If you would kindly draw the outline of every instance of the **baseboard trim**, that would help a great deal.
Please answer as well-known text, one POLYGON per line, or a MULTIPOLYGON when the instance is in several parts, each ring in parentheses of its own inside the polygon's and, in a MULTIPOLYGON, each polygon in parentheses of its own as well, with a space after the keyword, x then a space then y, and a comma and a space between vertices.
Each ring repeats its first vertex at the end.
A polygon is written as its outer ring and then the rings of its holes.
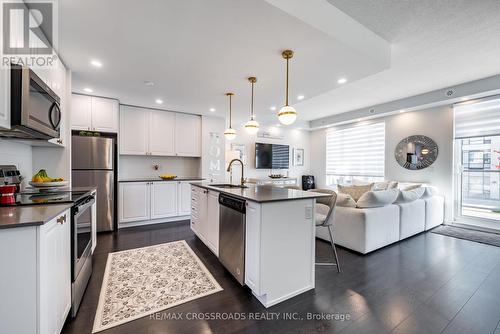
POLYGON ((133 222, 119 223, 118 225, 118 229, 141 226, 157 224, 168 223, 180 221, 185 220, 189 220, 190 216, 188 215, 186 216, 179 216, 173 217, 154 220, 142 221, 133 222))

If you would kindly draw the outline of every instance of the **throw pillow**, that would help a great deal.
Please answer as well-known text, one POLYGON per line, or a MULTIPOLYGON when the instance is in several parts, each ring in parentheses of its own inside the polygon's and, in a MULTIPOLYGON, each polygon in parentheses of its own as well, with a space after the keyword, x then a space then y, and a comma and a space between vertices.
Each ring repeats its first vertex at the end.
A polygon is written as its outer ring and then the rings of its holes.
POLYGON ((362 195, 357 202, 357 208, 370 208, 381 207, 389 205, 395 202, 399 194, 399 189, 386 189, 388 190, 369 191, 362 195))
POLYGON ((403 189, 401 190, 408 191, 413 190, 419 188, 423 186, 420 184, 414 184, 416 185, 411 185, 406 187, 403 189))
POLYGON ((342 193, 339 193, 337 197, 336 204, 336 206, 343 207, 356 207, 356 202, 350 195, 342 193))
POLYGON ((338 189, 340 193, 348 194, 349 195, 356 201, 365 193, 371 190, 374 184, 372 183, 371 183, 367 185, 358 186, 352 185, 354 186, 344 186, 340 185, 339 184, 338 189))
POLYGON ((426 189, 425 190, 423 195, 422 198, 430 198, 438 194, 438 189, 436 187, 432 186, 427 186, 422 188, 426 189))
POLYGON ((387 189, 397 189, 398 187, 398 182, 396 181, 390 181, 388 186, 387 189))
POLYGON ((389 183, 389 181, 385 181, 383 182, 376 182, 371 190, 373 191, 377 191, 384 190, 388 189, 389 183))
POLYGON ((396 200, 396 203, 409 203, 421 198, 424 194, 425 188, 421 187, 418 187, 418 188, 410 190, 400 190, 398 196, 396 200))

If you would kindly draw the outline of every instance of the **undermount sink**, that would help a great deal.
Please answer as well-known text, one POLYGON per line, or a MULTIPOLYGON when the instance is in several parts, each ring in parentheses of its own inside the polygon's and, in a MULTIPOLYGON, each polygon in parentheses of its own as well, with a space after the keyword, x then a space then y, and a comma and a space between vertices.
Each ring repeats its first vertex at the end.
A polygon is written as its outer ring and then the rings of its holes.
POLYGON ((213 187, 222 188, 249 188, 246 186, 231 184, 210 184, 209 186, 213 187))

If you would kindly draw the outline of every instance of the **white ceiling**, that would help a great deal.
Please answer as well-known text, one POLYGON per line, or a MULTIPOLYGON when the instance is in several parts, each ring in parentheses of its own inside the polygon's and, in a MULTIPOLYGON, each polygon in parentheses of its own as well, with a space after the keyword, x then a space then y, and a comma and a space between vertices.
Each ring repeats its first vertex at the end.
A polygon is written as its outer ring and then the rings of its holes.
MULTIPOLYGON (((280 107, 284 102, 284 79, 285 63, 281 56, 282 49, 291 48, 296 52, 291 62, 291 102, 295 104, 297 95, 303 94, 307 99, 338 88, 337 79, 344 76, 353 81, 378 73, 390 64, 389 44, 358 23, 328 4, 325 0, 314 0, 345 16, 344 23, 345 31, 319 29, 310 25, 263 0, 151 0, 147 1, 127 0, 60 0, 59 17, 59 53, 73 73, 73 91, 83 93, 83 87, 91 87, 96 95, 118 98, 122 103, 150 107, 159 107, 154 101, 158 98, 164 100, 163 109, 210 115, 209 108, 217 108, 216 115, 228 116, 228 102, 224 92, 231 91, 236 93, 233 103, 236 122, 243 122, 248 119, 250 100, 250 85, 246 79, 250 75, 257 76, 256 93, 257 120, 276 124, 276 112, 268 110, 272 106, 280 107), (98 59, 104 64, 101 69, 90 65, 90 59, 98 59), (353 43, 345 43, 347 30, 357 31, 355 36, 349 36, 353 43), (367 46, 376 44, 381 48, 368 50, 367 46), (155 86, 145 86, 144 81, 153 81, 155 86)), ((301 120, 318 117, 314 111, 310 114, 300 113, 301 120)))
POLYGON ((389 101, 493 75, 500 74, 500 1, 494 0, 307 0, 210 0, 150 0, 146 1, 128 0, 60 0, 60 54, 73 73, 73 91, 82 93, 84 87, 91 87, 96 95, 119 98, 122 103, 158 108, 154 101, 157 97, 165 101, 161 108, 199 114, 211 114, 209 108, 217 108, 216 115, 228 116, 228 104, 225 91, 236 92, 234 100, 235 123, 243 123, 249 114, 250 85, 245 78, 253 74, 259 78, 256 87, 256 110, 259 121, 268 124, 276 122, 275 112, 268 110, 270 106, 280 107, 284 101, 284 61, 280 55, 282 49, 290 48, 297 52, 291 63, 291 102, 298 108, 300 120, 311 120, 389 101), (99 70, 88 63, 95 57, 105 64, 99 70), (349 81, 344 85, 337 85, 337 78, 345 76, 349 81), (390 48, 390 58, 383 52, 385 40, 390 48), (143 84, 147 79, 156 83, 152 88, 143 84), (307 97, 299 103, 295 97, 301 93, 307 97))
POLYGON ((314 119, 374 105, 498 74, 500 73, 500 0, 416 0, 412 1, 400 0, 327 0, 332 4, 379 35, 392 43, 392 56, 391 65, 389 69, 345 85, 315 98, 295 105, 307 118, 314 119))

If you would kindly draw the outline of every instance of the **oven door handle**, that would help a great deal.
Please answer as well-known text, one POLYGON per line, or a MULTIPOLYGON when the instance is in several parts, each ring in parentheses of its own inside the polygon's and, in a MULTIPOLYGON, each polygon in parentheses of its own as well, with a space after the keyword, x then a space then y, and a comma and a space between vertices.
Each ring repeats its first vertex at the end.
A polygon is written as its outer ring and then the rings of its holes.
POLYGON ((82 203, 75 207, 74 216, 76 218, 78 218, 84 211, 95 203, 95 197, 93 196, 89 196, 89 197, 82 202, 82 203))

